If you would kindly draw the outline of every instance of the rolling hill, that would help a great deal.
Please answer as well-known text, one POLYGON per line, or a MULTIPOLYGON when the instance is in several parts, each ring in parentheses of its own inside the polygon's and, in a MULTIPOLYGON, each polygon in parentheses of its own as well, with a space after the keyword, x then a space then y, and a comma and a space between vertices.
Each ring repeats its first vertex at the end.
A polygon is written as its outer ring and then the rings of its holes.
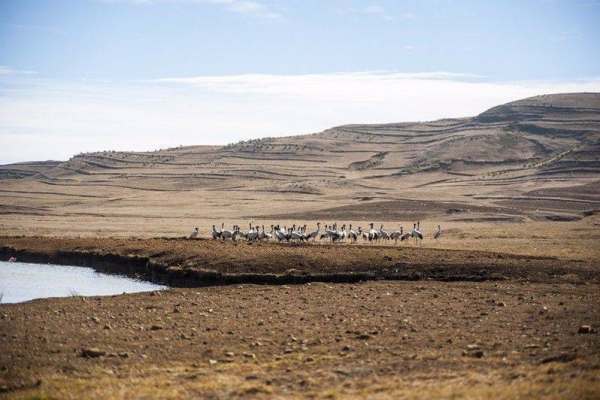
POLYGON ((232 220, 239 218, 261 218, 326 219, 329 215, 339 219, 400 221, 430 216, 447 220, 522 221, 532 219, 566 220, 580 218, 600 208, 600 93, 574 93, 537 96, 495 107, 474 117, 423 122, 339 126, 315 134, 245 141, 225 146, 189 146, 149 152, 122 152, 110 151, 80 154, 64 162, 33 162, 0 166, 0 214, 20 221, 27 216, 118 219, 117 225, 129 219, 149 219, 159 224, 163 219, 232 220))

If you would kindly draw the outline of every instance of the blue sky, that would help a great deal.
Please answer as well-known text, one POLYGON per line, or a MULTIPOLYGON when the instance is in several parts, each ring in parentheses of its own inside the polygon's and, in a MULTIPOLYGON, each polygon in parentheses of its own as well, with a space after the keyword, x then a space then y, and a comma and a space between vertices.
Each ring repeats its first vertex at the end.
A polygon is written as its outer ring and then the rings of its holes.
POLYGON ((472 115, 501 102, 553 91, 600 90, 600 0, 453 1, 449 0, 410 1, 274 0, 0 0, 0 146, 11 151, 0 154, 0 163, 36 158, 66 158, 76 152, 115 148, 144 150, 182 144, 218 144, 251 137, 307 133, 334 125, 355 122, 384 122, 472 115))

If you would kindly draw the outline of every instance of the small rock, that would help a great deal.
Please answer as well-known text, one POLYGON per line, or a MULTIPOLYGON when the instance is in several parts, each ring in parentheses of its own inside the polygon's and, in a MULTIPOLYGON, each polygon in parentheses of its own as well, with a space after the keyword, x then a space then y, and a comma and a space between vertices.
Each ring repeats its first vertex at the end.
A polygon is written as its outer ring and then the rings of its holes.
POLYGON ((84 348, 83 350, 82 348, 80 355, 85 358, 95 358, 99 357, 107 355, 106 354, 106 352, 101 350, 97 348, 84 348))
POLYGON ((470 351, 464 351, 463 354, 465 356, 477 358, 481 358, 484 356, 484 352, 481 350, 472 350, 470 351))
POLYGON ((130 355, 126 352, 121 352, 117 353, 119 357, 124 358, 128 358, 129 356, 130 355))
POLYGON ((109 324, 105 324, 103 328, 103 329, 107 330, 111 330, 112 329, 110 325, 109 324))
POLYGON ((593 328, 590 326, 592 325, 581 325, 578 330, 578 333, 581 334, 588 334, 593 333, 593 328))
POLYGON ((525 349, 536 349, 541 347, 537 344, 527 344, 526 346, 525 344, 525 349))
POLYGON ((470 344, 466 346, 468 350, 476 350, 480 349, 480 346, 477 344, 470 344))
POLYGON ((342 348, 342 351, 347 352, 352 351, 352 348, 350 346, 346 345, 342 348))
POLYGON ((361 340, 367 340, 371 338, 372 337, 368 334, 360 334, 356 336, 356 339, 361 340))
POLYGON ((521 373, 515 372, 511 372, 508 376, 509 379, 513 380, 524 377, 527 375, 521 373))
POLYGON ((554 362, 566 363, 575 360, 577 356, 575 353, 562 353, 560 354, 546 357, 539 361, 542 364, 554 362))
POLYGON ((506 303, 501 301, 499 302, 498 303, 497 301, 496 306, 501 307, 506 307, 506 303))
POLYGON ((245 352, 241 354, 243 355, 243 356, 247 358, 256 359, 256 355, 253 353, 245 352))
POLYGON ((209 359, 209 365, 215 365, 217 364, 217 360, 211 359, 209 359))
POLYGON ((225 356, 231 358, 235 356, 235 354, 236 353, 232 352, 228 351, 230 352, 225 352, 225 356))
POLYGON ((163 329, 163 327, 159 325, 152 325, 150 329, 153 331, 159 330, 163 329))

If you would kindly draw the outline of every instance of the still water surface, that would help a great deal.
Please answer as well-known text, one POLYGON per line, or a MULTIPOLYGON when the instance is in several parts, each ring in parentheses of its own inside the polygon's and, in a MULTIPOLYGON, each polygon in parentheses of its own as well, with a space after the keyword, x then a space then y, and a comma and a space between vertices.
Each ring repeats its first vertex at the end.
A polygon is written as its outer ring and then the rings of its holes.
POLYGON ((57 297, 66 297, 76 295, 90 296, 103 295, 109 295, 157 290, 166 288, 166 286, 159 285, 120 276, 99 273, 90 268, 81 267, 26 263, 16 262, 12 263, 0 261, 0 303, 13 303, 26 301, 38 298, 57 297))

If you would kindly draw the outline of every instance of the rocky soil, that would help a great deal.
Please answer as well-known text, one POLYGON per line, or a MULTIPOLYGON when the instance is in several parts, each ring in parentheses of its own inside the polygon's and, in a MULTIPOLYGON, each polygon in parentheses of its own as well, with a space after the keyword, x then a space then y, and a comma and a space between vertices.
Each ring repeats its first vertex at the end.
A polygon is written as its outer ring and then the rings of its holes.
POLYGON ((139 398, 269 398, 278 397, 309 398, 429 398, 438 396, 513 398, 597 398, 600 393, 600 312, 600 287, 596 284, 536 284, 519 282, 452 283, 435 282, 374 282, 357 284, 250 285, 196 288, 107 297, 48 299, 0 307, 0 389, 7 398, 139 398))

